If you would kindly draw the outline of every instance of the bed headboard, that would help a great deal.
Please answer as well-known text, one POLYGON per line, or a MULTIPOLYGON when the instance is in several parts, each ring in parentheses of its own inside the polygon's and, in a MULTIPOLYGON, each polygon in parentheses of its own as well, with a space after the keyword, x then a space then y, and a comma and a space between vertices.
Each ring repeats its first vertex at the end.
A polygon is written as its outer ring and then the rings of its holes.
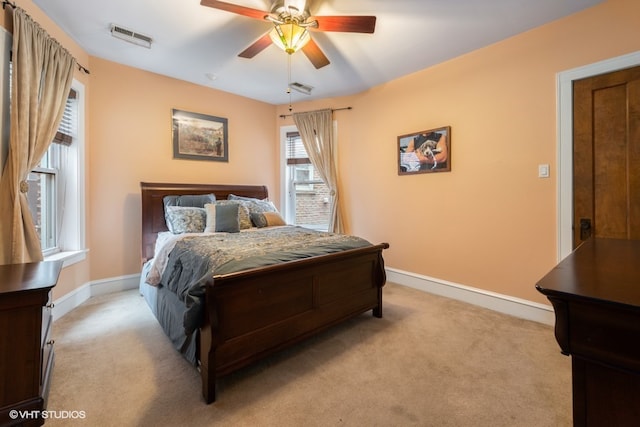
POLYGON ((218 201, 226 199, 230 193, 240 196, 264 199, 268 197, 268 191, 266 186, 250 185, 231 185, 197 184, 153 183, 141 182, 142 222, 142 250, 141 255, 143 263, 153 257, 156 239, 159 232, 168 231, 165 220, 163 198, 168 195, 207 194, 213 193, 218 201))

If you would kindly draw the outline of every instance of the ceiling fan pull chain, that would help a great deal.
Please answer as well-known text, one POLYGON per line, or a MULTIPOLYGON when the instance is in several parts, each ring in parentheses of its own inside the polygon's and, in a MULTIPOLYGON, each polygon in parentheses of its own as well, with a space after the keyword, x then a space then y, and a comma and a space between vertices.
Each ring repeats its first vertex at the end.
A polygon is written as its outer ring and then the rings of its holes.
POLYGON ((292 110, 291 86, 291 54, 287 54, 288 68, 288 77, 287 92, 289 96, 289 112, 293 111, 292 110))

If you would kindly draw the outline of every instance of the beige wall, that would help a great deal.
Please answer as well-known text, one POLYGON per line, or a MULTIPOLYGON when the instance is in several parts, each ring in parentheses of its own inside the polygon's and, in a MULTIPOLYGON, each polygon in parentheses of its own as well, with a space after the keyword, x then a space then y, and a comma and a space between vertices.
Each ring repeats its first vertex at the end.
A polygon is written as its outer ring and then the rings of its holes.
MULTIPOLYGON (((389 267, 539 302, 547 302, 534 291, 534 283, 556 263, 556 73, 640 49, 640 3, 635 0, 611 0, 606 3, 494 45, 356 95, 294 105, 296 112, 319 108, 352 106, 354 110, 336 112, 340 143, 340 169, 348 230, 376 242, 386 241, 392 244, 385 257, 389 267), (396 135, 447 125, 452 127, 452 172, 431 175, 397 176, 396 135), (551 179, 537 179, 537 164, 551 163, 551 179)), ((90 280, 114 278, 139 273, 140 220, 139 181, 266 183, 275 199, 279 200, 279 126, 292 122, 278 118, 289 106, 273 106, 90 57, 29 3, 24 8, 68 48, 92 72, 89 77, 76 73, 87 89, 87 232, 90 251, 88 260, 64 271, 56 298, 90 280), (170 120, 171 107, 229 118, 230 163, 172 160, 170 120)))
MULTIPOLYGON (((294 111, 305 111, 319 108, 352 106, 353 110, 334 113, 338 122, 340 167, 347 219, 351 232, 375 242, 389 241, 391 247, 385 254, 386 266, 460 284, 543 303, 548 302, 535 291, 534 285, 556 262, 557 169, 556 76, 558 72, 640 50, 640 3, 636 0, 612 0, 603 4, 472 53, 350 97, 294 105, 294 111), (452 126, 452 172, 429 175, 397 176, 397 136, 442 126, 452 126), (551 164, 551 179, 537 178, 538 164, 551 164)), ((288 105, 278 107, 278 114, 287 114, 288 105)))
POLYGON ((266 184, 271 189, 278 189, 277 173, 274 169, 278 154, 274 138, 276 133, 275 106, 92 57, 92 98, 90 104, 92 127, 89 136, 92 152, 88 168, 90 177, 89 196, 92 214, 88 226, 92 234, 91 259, 91 277, 95 280, 140 272, 141 210, 139 185, 141 181, 156 182, 266 184), (173 159, 171 112, 172 108, 227 118, 229 135, 229 162, 204 161, 173 159))

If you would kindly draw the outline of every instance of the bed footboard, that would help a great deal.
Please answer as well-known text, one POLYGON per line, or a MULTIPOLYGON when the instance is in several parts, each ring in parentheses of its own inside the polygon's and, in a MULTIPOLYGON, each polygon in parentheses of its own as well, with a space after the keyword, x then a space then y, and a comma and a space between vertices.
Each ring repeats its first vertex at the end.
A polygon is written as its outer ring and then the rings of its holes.
POLYGON ((204 326, 200 329, 200 344, 199 349, 203 396, 208 404, 215 400, 215 380, 266 356, 316 334, 332 326, 370 310, 375 317, 382 317, 382 289, 386 281, 382 251, 390 246, 383 244, 256 269, 225 275, 215 276, 207 286, 206 297, 207 314, 204 326))

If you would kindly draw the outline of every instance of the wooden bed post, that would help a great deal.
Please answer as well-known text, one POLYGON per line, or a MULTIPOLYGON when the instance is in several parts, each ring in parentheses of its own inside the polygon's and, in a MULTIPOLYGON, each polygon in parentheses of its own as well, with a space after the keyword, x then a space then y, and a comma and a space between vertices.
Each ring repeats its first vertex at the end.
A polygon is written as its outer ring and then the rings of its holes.
POLYGON ((202 393, 206 403, 209 404, 215 401, 216 397, 215 353, 211 347, 211 328, 208 323, 199 330, 200 338, 199 354, 200 366, 200 371, 202 382, 202 393))
POLYGON ((381 318, 383 317, 382 312, 382 286, 379 286, 377 290, 378 292, 378 305, 372 310, 373 316, 377 318, 381 318))
MULTIPOLYGON (((377 296, 378 304, 372 311, 374 317, 379 318, 383 318, 382 291, 383 286, 386 282, 386 274, 384 266, 384 261, 381 250, 378 254, 377 270, 374 274, 374 277, 376 277, 378 297, 377 296)), ((383 249, 389 249, 389 244, 387 243, 383 243, 383 249)))
MULTIPOLYGON (((200 337, 199 348, 200 370, 202 382, 202 391, 204 399, 207 404, 213 403, 216 399, 216 381, 217 377, 216 366, 216 349, 218 345, 216 337, 219 337, 219 331, 215 296, 210 292, 206 292, 206 300, 205 318, 203 326, 199 330, 200 337)), ((213 286, 213 278, 205 284, 207 289, 213 286)))

